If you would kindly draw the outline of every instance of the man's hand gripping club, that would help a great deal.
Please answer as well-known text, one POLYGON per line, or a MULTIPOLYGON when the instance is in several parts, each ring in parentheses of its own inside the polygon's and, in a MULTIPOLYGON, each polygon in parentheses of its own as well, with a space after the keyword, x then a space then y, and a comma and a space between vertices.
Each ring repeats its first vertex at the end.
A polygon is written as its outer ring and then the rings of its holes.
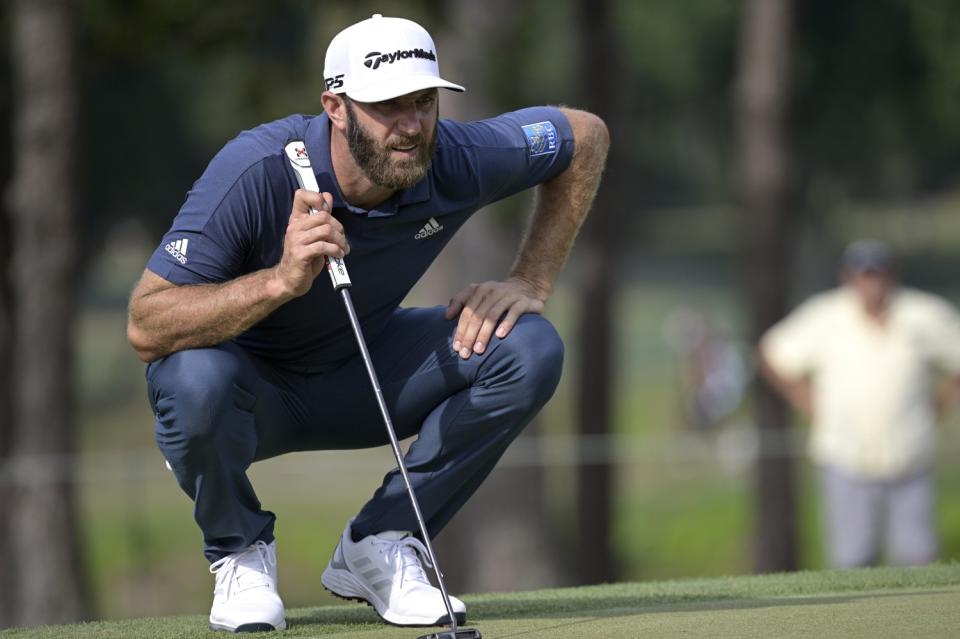
POLYGON ((307 292, 315 279, 324 269, 326 258, 342 258, 351 252, 342 224, 332 215, 332 195, 327 192, 321 193, 299 188, 295 193, 290 217, 285 236, 283 254, 278 264, 274 267, 276 279, 288 297, 299 297, 307 292))

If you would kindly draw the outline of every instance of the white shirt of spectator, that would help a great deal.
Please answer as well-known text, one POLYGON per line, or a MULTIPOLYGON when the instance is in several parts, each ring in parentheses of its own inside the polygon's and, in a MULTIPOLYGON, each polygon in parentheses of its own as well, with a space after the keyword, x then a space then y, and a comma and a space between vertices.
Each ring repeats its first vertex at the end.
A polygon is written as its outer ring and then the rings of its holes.
POLYGON ((938 370, 948 374, 960 374, 960 317, 952 306, 940 298, 918 290, 903 288, 893 291, 886 321, 883 326, 867 316, 853 290, 842 287, 812 297, 766 333, 761 342, 767 361, 785 379, 811 378, 814 413, 810 443, 811 455, 816 462, 834 466, 867 479, 892 479, 930 468, 933 461, 935 441, 934 382, 938 370))

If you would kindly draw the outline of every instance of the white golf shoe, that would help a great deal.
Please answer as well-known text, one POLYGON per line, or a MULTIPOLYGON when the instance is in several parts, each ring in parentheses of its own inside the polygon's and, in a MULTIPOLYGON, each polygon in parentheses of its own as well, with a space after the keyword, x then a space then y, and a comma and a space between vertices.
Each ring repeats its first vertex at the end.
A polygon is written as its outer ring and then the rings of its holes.
MULTIPOLYGON (((423 626, 446 625, 451 622, 440 590, 432 585, 424 571, 420 557, 429 563, 427 551, 422 542, 407 532, 388 531, 368 536, 356 543, 352 541, 350 524, 348 524, 321 579, 324 586, 334 594, 342 598, 362 600, 372 605, 379 616, 389 623, 401 626, 423 626)), ((451 596, 451 604, 458 623, 465 623, 466 608, 462 601, 451 596)))
POLYGON ((282 630, 286 628, 283 604, 278 594, 276 585, 277 577, 275 541, 268 544, 262 541, 257 541, 245 550, 229 555, 210 565, 210 572, 216 575, 214 599, 209 618, 211 629, 238 632, 248 632, 282 630))

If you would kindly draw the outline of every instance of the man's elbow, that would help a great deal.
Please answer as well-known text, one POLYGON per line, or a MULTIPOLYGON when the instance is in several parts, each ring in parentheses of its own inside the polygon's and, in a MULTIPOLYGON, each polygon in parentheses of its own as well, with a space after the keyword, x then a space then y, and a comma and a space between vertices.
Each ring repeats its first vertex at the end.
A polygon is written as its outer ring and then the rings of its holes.
POLYGON ((597 148, 602 150, 605 157, 610 145, 610 135, 609 130, 604 120, 595 114, 587 113, 589 124, 589 129, 592 137, 597 148))
POLYGON ((149 363, 160 358, 162 354, 160 353, 155 344, 150 338, 149 334, 130 320, 127 325, 127 340, 139 358, 145 363, 149 363))
POLYGON ((592 155, 597 155, 601 158, 605 158, 610 144, 610 133, 605 121, 597 115, 586 111, 567 108, 564 112, 570 124, 574 134, 575 142, 579 151, 590 151, 592 155))

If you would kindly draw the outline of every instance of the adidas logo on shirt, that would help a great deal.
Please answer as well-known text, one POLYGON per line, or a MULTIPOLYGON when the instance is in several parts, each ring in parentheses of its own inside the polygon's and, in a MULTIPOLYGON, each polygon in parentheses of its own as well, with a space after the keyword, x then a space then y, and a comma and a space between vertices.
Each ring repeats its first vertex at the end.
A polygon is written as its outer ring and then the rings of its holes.
POLYGON ((416 240, 424 239, 444 229, 443 225, 439 224, 435 218, 430 218, 424 226, 415 236, 416 240))
POLYGON ((189 240, 185 238, 186 239, 177 240, 166 245, 165 250, 183 265, 187 264, 187 259, 186 255, 187 251, 187 247, 189 240))

